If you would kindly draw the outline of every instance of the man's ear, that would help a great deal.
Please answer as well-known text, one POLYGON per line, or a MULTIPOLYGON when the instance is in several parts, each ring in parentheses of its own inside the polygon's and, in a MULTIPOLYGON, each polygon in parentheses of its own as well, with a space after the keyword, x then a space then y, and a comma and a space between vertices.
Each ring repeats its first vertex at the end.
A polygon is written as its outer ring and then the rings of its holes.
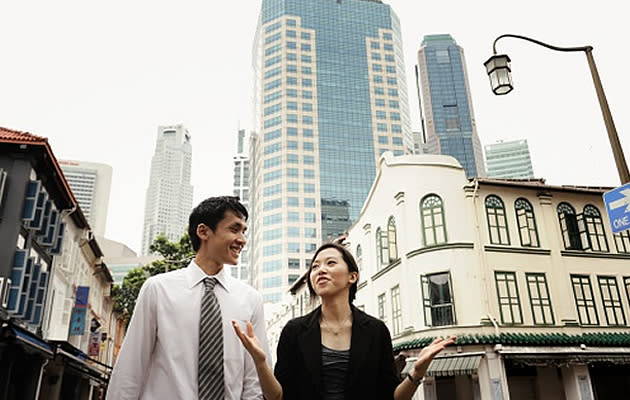
POLYGON ((208 240, 209 236, 211 232, 210 228, 206 225, 202 223, 201 223, 197 225, 196 233, 200 240, 208 240))

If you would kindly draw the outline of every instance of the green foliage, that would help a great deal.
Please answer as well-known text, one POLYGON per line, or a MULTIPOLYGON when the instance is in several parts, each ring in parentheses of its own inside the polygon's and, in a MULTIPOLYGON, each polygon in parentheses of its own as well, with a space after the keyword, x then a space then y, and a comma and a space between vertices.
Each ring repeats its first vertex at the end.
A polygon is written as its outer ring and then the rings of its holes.
POLYGON ((155 254, 159 254, 162 258, 140 268, 136 268, 128 272, 123 281, 122 285, 113 287, 114 310, 124 315, 127 323, 131 318, 140 288, 147 278, 161 273, 179 269, 188 265, 195 255, 189 240, 188 234, 184 234, 178 242, 170 242, 165 236, 159 235, 150 246, 150 251, 155 254))

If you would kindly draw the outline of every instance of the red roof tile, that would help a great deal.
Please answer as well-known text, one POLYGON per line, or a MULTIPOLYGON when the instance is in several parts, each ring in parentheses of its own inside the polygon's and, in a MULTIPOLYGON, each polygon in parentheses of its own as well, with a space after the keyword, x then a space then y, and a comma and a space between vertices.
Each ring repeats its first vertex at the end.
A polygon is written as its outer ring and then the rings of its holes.
POLYGON ((27 132, 23 132, 0 127, 0 141, 4 142, 21 143, 42 143, 42 144, 47 142, 47 138, 31 134, 27 132))

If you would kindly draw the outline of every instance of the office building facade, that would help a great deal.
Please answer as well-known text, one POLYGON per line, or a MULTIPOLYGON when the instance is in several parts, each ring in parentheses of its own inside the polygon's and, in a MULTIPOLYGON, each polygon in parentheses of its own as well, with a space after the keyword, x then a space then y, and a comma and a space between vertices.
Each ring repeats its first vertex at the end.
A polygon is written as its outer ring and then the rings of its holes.
MULTIPOLYGON (((233 194, 238 197, 249 211, 249 182, 250 166, 249 157, 246 144, 246 131, 243 129, 238 129, 237 140, 237 151, 233 158, 233 194)), ((241 252, 238 265, 230 266, 230 272, 232 276, 245 282, 249 282, 249 242, 241 252)))
POLYGON ((75 198, 79 204, 93 231, 98 236, 104 236, 105 232, 111 187, 112 174, 112 170, 111 166, 105 164, 82 161, 66 160, 60 160, 59 163, 69 185, 73 193, 75 198))
POLYGON ((171 241, 178 241, 186 231, 189 217, 192 208, 193 188, 190 181, 192 154, 191 137, 185 126, 181 125, 163 126, 158 127, 156 147, 152 160, 149 185, 147 190, 145 208, 144 224, 141 248, 141 255, 147 255, 151 244, 158 235, 164 235, 171 241))
POLYGON ((464 168, 468 177, 481 177, 485 176, 482 148, 477 132, 463 50, 449 34, 442 35, 429 35, 425 36, 418 54, 418 75, 425 126, 424 130, 426 134, 424 148, 426 153, 449 155, 455 157, 464 168))
POLYGON ((529 179, 534 178, 534 174, 528 144, 526 139, 521 140, 507 141, 500 141, 496 143, 484 146, 485 151, 488 177, 494 178, 517 179, 529 179))
POLYGON ((356 0, 307 2, 295 0, 263 0, 259 24, 254 43, 256 146, 251 150, 253 163, 251 207, 255 216, 251 258, 258 271, 253 272, 255 286, 262 291, 266 301, 278 301, 291 283, 304 269, 313 251, 322 241, 340 236, 358 215, 375 175, 377 159, 387 150, 399 155, 413 152, 408 106, 406 81, 399 20, 391 8, 379 1, 356 0))

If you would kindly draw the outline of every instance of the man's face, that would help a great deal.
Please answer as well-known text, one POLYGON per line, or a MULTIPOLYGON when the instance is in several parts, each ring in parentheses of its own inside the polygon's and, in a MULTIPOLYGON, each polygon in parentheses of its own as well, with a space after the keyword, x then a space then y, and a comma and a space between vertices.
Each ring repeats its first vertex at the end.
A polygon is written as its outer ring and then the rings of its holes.
POLYGON ((214 261, 219 265, 227 264, 236 265, 241 251, 246 243, 245 233, 247 229, 246 221, 241 217, 237 215, 233 211, 229 210, 224 213, 224 218, 218 223, 214 232, 206 227, 207 237, 206 256, 214 261))

